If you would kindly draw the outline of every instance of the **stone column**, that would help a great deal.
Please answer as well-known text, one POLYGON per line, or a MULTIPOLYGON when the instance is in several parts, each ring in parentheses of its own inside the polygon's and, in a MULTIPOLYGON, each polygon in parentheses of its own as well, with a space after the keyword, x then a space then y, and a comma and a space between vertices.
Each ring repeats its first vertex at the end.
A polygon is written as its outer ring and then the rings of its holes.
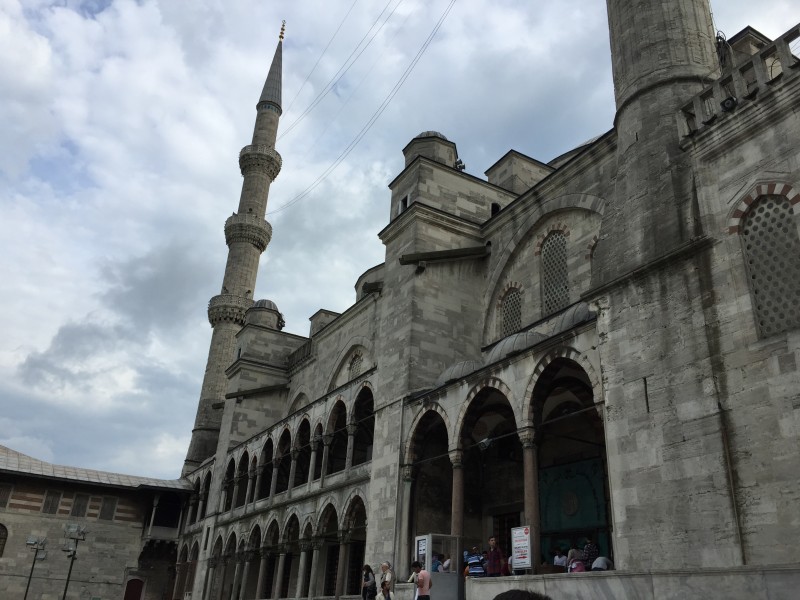
POLYGON ((335 589, 335 598, 339 600, 344 593, 344 585, 346 574, 348 558, 348 552, 350 540, 350 530, 339 530, 339 556, 337 568, 337 575, 335 589))
POLYGON ((182 598, 182 592, 185 585, 185 579, 183 582, 182 579, 185 575, 186 567, 185 563, 176 563, 175 579, 171 598, 176 599, 182 598))
POLYGON ((529 427, 518 431, 523 450, 524 490, 524 510, 526 523, 531 529, 532 563, 534 571, 541 563, 539 498, 537 441, 533 427, 529 427))
POLYGON ((308 541, 301 541, 299 545, 300 551, 300 558, 298 570, 298 576, 296 590, 294 598, 302 598, 306 595, 305 584, 308 562, 308 555, 311 545, 308 541))
POLYGON ((209 600, 215 581, 215 570, 219 560, 215 557, 210 557, 207 562, 207 568, 203 591, 201 596, 203 600, 209 600))
MULTIPOLYGON (((225 512, 229 493, 230 489, 230 484, 231 480, 227 479, 223 479, 222 486, 222 491, 221 502, 219 506, 219 512, 225 512)), ((233 503, 231 501, 231 506, 233 503)))
POLYGON ((152 529, 157 508, 159 501, 160 494, 156 493, 153 499, 153 504, 149 523, 148 530, 148 537, 152 535, 152 529))
MULTIPOLYGON (((237 507, 237 503, 240 496, 241 488, 244 484, 245 476, 241 474, 237 474, 234 479, 234 489, 232 503, 231 508, 233 509, 237 507)), ((246 498, 247 497, 243 498, 242 507, 246 502, 246 498)))
POLYGON ((314 479, 314 475, 316 470, 316 466, 318 458, 318 449, 320 442, 320 437, 316 437, 312 439, 310 446, 311 446, 311 455, 310 460, 309 475, 307 485, 310 489, 311 484, 314 479))
POLYGON ((297 460, 299 452, 296 448, 292 448, 291 453, 291 459, 289 479, 287 491, 291 491, 294 486, 294 483, 296 474, 297 460))
POLYGON ((275 584, 272 598, 280 598, 283 585, 283 581, 287 548, 284 544, 279 547, 279 556, 277 568, 277 575, 275 578, 275 584))
POLYGON ((308 598, 310 599, 316 596, 319 565, 319 560, 320 552, 323 542, 321 539, 317 538, 312 540, 311 544, 312 546, 312 554, 308 598))
POLYGON ((358 425, 354 423, 347 424, 348 441, 347 446, 346 459, 345 470, 348 471, 352 468, 355 437, 358 427, 358 425))
POLYGON ((250 497, 253 493, 253 486, 255 482, 255 470, 248 471, 246 494, 245 492, 245 507, 254 499, 250 497))
POLYGON ((177 530, 180 535, 182 532, 182 528, 184 521, 185 515, 188 522, 188 514, 192 511, 191 507, 187 510, 185 510, 186 505, 185 502, 182 506, 182 510, 178 514, 179 518, 177 526, 177 530))
POLYGON ((258 576, 256 590, 256 600, 266 597, 263 592, 264 584, 266 579, 269 556, 269 552, 267 546, 262 546, 260 549, 260 559, 258 576))
POLYGON ((234 600, 238 597, 238 590, 241 585, 243 565, 245 561, 245 557, 244 552, 239 552, 234 555, 235 565, 234 576, 230 598, 234 600))
POLYGON ((464 506, 463 457, 463 452, 460 450, 449 451, 449 455, 452 465, 452 481, 451 504, 451 535, 456 536, 460 538, 463 534, 464 506))
POLYGON ((253 550, 249 550, 244 553, 244 566, 241 581, 240 591, 238 597, 239 600, 245 600, 246 596, 246 590, 248 582, 251 561, 255 558, 256 554, 253 550))
POLYGON ((271 483, 270 490, 270 498, 273 500, 276 492, 278 473, 281 457, 276 457, 273 461, 273 467, 271 483))
POLYGON ((227 565, 230 559, 229 556, 224 555, 220 557, 219 564, 221 568, 222 574, 218 591, 217 592, 216 600, 223 600, 223 594, 226 581, 227 569, 227 565))
POLYGON ((398 548, 399 555, 395 573, 400 573, 405 574, 410 572, 410 548, 409 543, 411 534, 410 529, 411 491, 413 480, 413 467, 409 465, 402 466, 402 500, 400 510, 401 511, 400 538, 398 548))
POLYGON ((328 466, 330 450, 330 446, 334 437, 330 434, 324 434, 323 437, 323 452, 321 474, 320 481, 320 485, 322 485, 326 476, 328 470, 328 466))
POLYGON ((203 516, 205 507, 205 496, 202 492, 199 496, 198 501, 196 517, 195 522, 200 520, 203 516))
POLYGON ((256 470, 257 472, 255 485, 254 498, 254 504, 258 499, 258 495, 261 488, 264 471, 264 465, 259 465, 256 470))

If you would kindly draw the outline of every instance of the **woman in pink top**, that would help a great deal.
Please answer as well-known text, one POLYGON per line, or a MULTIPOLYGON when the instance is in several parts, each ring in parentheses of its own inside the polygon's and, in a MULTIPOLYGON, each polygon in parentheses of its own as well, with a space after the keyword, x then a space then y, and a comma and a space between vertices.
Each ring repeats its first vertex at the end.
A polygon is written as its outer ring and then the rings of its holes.
POLYGON ((422 564, 418 561, 414 561, 411 565, 412 570, 417 574, 417 600, 430 600, 430 589, 432 586, 430 575, 426 570, 422 569, 422 564))

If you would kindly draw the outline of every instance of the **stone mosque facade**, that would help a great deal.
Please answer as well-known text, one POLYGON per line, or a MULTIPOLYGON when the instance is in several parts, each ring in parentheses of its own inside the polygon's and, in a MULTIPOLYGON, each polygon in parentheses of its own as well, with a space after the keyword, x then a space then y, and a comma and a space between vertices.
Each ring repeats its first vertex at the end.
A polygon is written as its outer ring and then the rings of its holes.
MULTIPOLYGON (((790 597, 800 583, 800 117, 800 62, 790 48, 800 36, 799 25, 773 41, 749 27, 728 40, 715 36, 708 0, 607 0, 616 106, 612 130, 546 163, 511 150, 479 177, 465 173, 454 142, 436 131, 422 132, 404 147, 405 167, 389 184, 387 225, 379 232, 386 258, 355 281, 355 303, 341 314, 323 309, 311 316, 308 337, 285 333, 280 309, 270 300, 253 300, 259 258, 270 242, 271 226, 264 220, 271 185, 282 167, 275 144, 281 112, 281 41, 258 103, 253 139, 239 154, 243 183, 238 208, 224 225, 229 254, 220 293, 209 302, 212 340, 193 433, 179 486, 161 483, 184 502, 173 537, 175 565, 168 590, 157 596, 145 589, 141 597, 206 600, 360 597, 361 565, 389 560, 403 583, 418 547, 416 536, 433 534, 431 552, 446 553, 460 566, 462 550, 496 536, 508 551, 512 527, 529 526, 533 567, 524 576, 466 581, 454 573, 437 574, 434 596, 478 600, 517 586, 548 593, 555 598, 790 597), (579 575, 541 574, 552 549, 580 545, 590 536, 617 567, 612 573, 579 575), (446 576, 458 581, 451 597, 446 576)), ((397 583, 397 598, 413 598, 412 584, 397 583)))

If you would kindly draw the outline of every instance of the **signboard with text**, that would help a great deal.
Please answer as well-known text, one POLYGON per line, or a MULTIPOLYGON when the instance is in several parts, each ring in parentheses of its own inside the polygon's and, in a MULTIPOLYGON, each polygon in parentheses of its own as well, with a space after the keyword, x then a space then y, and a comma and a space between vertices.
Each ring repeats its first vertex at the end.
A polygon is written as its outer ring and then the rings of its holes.
POLYGON ((511 528, 512 558, 512 568, 515 570, 528 569, 532 568, 531 560, 532 561, 530 541, 530 527, 526 526, 511 528))

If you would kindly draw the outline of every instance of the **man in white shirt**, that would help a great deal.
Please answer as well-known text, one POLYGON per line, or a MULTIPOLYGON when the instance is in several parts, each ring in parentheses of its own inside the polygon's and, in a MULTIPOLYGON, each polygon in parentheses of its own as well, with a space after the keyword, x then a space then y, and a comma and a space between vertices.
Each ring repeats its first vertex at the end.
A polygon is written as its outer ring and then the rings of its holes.
POLYGON ((555 548, 555 555, 553 561, 554 566, 558 566, 567 567, 567 556, 563 555, 560 548, 555 548))
POLYGON ((611 560, 606 557, 600 556, 592 562, 591 571, 604 571, 614 569, 613 564, 611 560))

